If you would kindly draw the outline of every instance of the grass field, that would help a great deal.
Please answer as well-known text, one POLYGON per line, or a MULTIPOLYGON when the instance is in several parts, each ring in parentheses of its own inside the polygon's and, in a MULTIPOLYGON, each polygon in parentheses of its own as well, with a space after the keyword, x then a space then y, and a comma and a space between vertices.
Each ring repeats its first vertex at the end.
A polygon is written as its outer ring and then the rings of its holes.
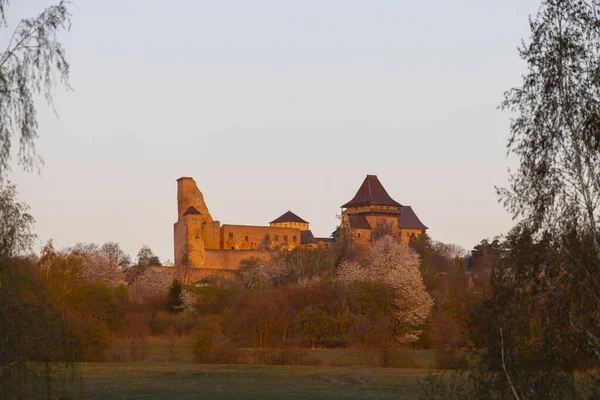
MULTIPOLYGON (((323 366, 336 366, 340 365, 357 367, 362 366, 364 356, 362 350, 344 349, 330 349, 326 350, 306 350, 307 355, 320 359, 323 366)), ((166 363, 169 359, 169 348, 168 341, 163 338, 153 338, 147 341, 144 360, 141 363, 166 363)), ((177 338, 175 344, 175 351, 174 364, 188 364, 193 362, 193 339, 189 338, 177 338)), ((433 363, 433 351, 427 350, 422 350, 418 351, 411 351, 410 355, 419 367, 429 369, 433 363)), ((126 342, 116 340, 110 352, 108 359, 110 362, 116 355, 128 352, 126 342)), ((378 354, 372 351, 370 358, 372 362, 372 366, 378 366, 378 354)), ((247 351, 251 354, 251 349, 247 351)))
MULTIPOLYGON (((322 360, 323 366, 230 365, 201 365, 192 363, 191 352, 191 341, 187 339, 178 339, 174 363, 167 363, 169 351, 166 340, 153 339, 148 342, 145 360, 137 363, 84 363, 79 365, 83 381, 83 398, 124 400, 145 399, 355 399, 418 399, 419 389, 418 380, 426 377, 432 356, 430 352, 414 352, 415 360, 422 365, 422 369, 392 369, 360 367, 362 356, 359 350, 313 350, 309 352, 322 360), (333 367, 329 365, 340 364, 356 366, 350 367, 333 367)), ((124 351, 125 344, 116 342, 113 352, 124 351)))
POLYGON ((425 377, 428 371, 420 369, 397 369, 295 366, 216 365, 129 363, 93 363, 80 365, 84 384, 83 399, 112 399, 116 400, 151 399, 270 399, 404 399, 417 400, 419 391, 417 380, 425 377))

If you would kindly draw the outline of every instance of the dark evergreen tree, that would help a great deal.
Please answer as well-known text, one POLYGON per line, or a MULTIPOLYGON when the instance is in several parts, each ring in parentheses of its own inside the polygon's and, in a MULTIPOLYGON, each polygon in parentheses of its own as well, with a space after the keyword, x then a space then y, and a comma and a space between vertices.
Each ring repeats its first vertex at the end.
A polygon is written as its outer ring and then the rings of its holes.
POLYGON ((176 279, 175 279, 169 289, 168 295, 167 306, 169 312, 173 313, 177 313, 181 312, 182 300, 181 301, 182 286, 180 282, 176 279))

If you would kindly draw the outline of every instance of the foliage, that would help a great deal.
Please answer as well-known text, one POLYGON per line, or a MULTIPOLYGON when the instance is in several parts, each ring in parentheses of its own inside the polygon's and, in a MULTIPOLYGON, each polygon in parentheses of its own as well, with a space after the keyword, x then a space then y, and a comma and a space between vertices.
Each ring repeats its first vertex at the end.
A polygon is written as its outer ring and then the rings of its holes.
POLYGON ((107 328, 112 331, 117 330, 123 321, 125 310, 124 308, 127 297, 127 289, 124 285, 112 286, 102 282, 93 282, 75 286, 66 296, 66 305, 71 313, 76 313, 83 317, 90 318, 106 324, 107 328))
POLYGON ((162 265, 159 258, 153 252, 148 246, 144 245, 139 251, 137 255, 137 265, 142 267, 153 266, 160 266, 162 265))
POLYGON ((125 268, 131 266, 131 260, 130 256, 125 253, 117 242, 107 242, 102 245, 99 250, 99 253, 104 256, 109 260, 111 264, 115 265, 121 268, 125 268))
POLYGON ((433 305, 433 301, 425 289, 419 269, 419 262, 418 255, 405 244, 397 241, 389 235, 374 243, 367 253, 366 258, 366 266, 362 266, 356 262, 345 262, 341 264, 338 272, 340 280, 345 283, 357 281, 380 281, 391 287, 394 291, 394 317, 405 328, 405 332, 397 339, 404 341, 413 341, 418 339, 420 327, 426 322, 433 305))
POLYGON ((239 273, 244 287, 261 291, 287 284, 293 283, 297 281, 297 274, 293 267, 282 258, 273 258, 268 261, 259 260, 255 258, 244 261, 241 266, 239 273))
POLYGON ((17 194, 15 185, 8 183, 3 189, 0 185, 0 221, 3 221, 0 225, 0 259, 8 259, 14 257, 23 252, 30 250, 36 236, 32 233, 34 221, 33 217, 28 213, 29 207, 24 203, 20 203, 16 201, 17 194))
POLYGON ((299 337, 304 344, 313 348, 321 347, 324 348, 339 347, 345 345, 347 341, 348 322, 346 318, 343 314, 332 315, 324 312, 320 309, 312 305, 308 305, 301 310, 297 315, 294 320, 299 337))
POLYGON ((469 270, 474 271, 482 271, 489 272, 499 261, 504 251, 502 244, 499 238, 496 238, 490 242, 489 240, 485 239, 475 246, 474 247, 469 258, 468 265, 469 270))
POLYGON ((27 212, 27 205, 16 202, 16 191, 14 186, 9 184, 0 191, 0 263, 0 392, 3 398, 9 399, 48 398, 54 395, 70 393, 75 373, 71 363, 79 355, 79 345, 73 329, 65 320, 50 300, 50 293, 42 277, 32 264, 32 260, 18 257, 19 254, 30 249, 34 236, 32 232, 33 219, 27 212), (59 389, 51 377, 51 373, 67 384, 59 389))
POLYGON ((148 268, 145 272, 136 279, 130 286, 130 292, 134 300, 140 302, 163 297, 166 293, 170 280, 169 274, 165 271, 148 268))
POLYGON ((79 359, 80 351, 78 336, 73 327, 52 304, 49 291, 43 279, 28 260, 13 258, 0 258, 0 391, 3 399, 36 399, 69 394, 77 391, 73 379, 77 373, 71 362, 79 359), (66 385, 55 385, 57 377, 66 385))
POLYGON ((196 310, 197 302, 197 298, 195 294, 187 290, 183 290, 180 294, 180 298, 181 304, 177 308, 181 313, 185 317, 190 317, 196 310))
POLYGON ((182 287, 180 282, 176 279, 174 279, 169 289, 167 300, 167 308, 169 312, 174 313, 178 313, 182 304, 181 294, 182 292, 182 287))
POLYGON ((335 275, 337 263, 340 256, 338 249, 336 247, 330 248, 311 248, 296 247, 292 251, 286 252, 281 252, 276 256, 283 258, 284 262, 294 270, 299 279, 309 280, 321 277, 330 277, 335 275))
MULTIPOLYGON (((70 70, 63 47, 58 39, 58 34, 70 27, 70 15, 67 1, 60 1, 57 5, 51 6, 35 17, 21 20, 17 25, 6 48, 0 55, 0 183, 8 170, 11 157, 11 144, 16 137, 19 144, 18 163, 26 169, 34 168, 39 160, 36 154, 34 142, 38 134, 38 126, 35 102, 36 95, 43 94, 48 102, 52 104, 53 92, 58 82, 69 89, 68 80, 70 70)), ((6 28, 5 9, 9 0, 0 0, 0 29, 6 28)))
POLYGON ((81 261, 80 278, 82 282, 90 283, 93 282, 101 282, 109 284, 115 284, 119 278, 119 272, 117 264, 112 263, 110 259, 98 253, 89 254, 81 255, 81 261))
POLYGON ((207 316, 201 318, 198 322, 198 328, 196 334, 194 348, 194 361, 198 363, 237 363, 237 351, 233 347, 233 352, 228 351, 231 347, 228 346, 224 347, 218 342, 222 339, 221 324, 220 319, 216 316, 207 316))

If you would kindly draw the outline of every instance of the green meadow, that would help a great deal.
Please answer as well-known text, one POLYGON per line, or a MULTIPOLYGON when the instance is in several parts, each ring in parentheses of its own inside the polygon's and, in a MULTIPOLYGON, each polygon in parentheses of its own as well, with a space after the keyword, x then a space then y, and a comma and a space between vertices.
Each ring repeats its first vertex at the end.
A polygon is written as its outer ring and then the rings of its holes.
MULTIPOLYGON (((433 353, 426 351, 417 351, 411 353, 419 368, 408 369, 368 367, 360 366, 364 354, 359 350, 309 350, 312 361, 318 359, 319 365, 302 366, 294 365, 205 365, 192 363, 192 342, 188 339, 177 339, 173 357, 166 339, 152 339, 147 342, 145 360, 133 363, 107 362, 101 363, 80 363, 79 368, 83 381, 83 399, 113 399, 117 400, 150 399, 278 399, 419 399, 419 381, 426 377, 433 353)), ((111 352, 126 351, 126 344, 118 341, 111 352)))

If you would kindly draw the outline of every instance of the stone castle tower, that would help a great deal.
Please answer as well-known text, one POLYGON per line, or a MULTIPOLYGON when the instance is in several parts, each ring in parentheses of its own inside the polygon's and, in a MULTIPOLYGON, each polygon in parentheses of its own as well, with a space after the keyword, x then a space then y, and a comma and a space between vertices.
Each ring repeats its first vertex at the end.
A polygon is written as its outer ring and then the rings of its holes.
POLYGON ((174 258, 176 266, 216 269, 235 269, 241 259, 252 257, 269 257, 268 250, 276 249, 289 250, 299 246, 308 247, 328 246, 333 240, 329 238, 315 238, 309 228, 309 223, 292 212, 288 211, 265 226, 223 224, 214 220, 209 211, 203 195, 192 178, 188 177, 182 177, 177 180, 177 203, 178 217, 174 227, 174 258))
POLYGON ((334 234, 343 241, 349 241, 359 244, 367 245, 385 235, 393 235, 408 243, 411 237, 420 235, 428 229, 419 219, 411 207, 403 205, 391 198, 376 175, 367 175, 354 197, 342 206, 342 224, 334 234))
POLYGON ((183 265, 193 267, 202 267, 204 263, 205 249, 220 249, 220 222, 213 219, 204 200, 203 194, 201 193, 193 179, 189 177, 183 177, 177 180, 177 190, 178 220, 174 225, 175 265, 179 266, 183 265))

